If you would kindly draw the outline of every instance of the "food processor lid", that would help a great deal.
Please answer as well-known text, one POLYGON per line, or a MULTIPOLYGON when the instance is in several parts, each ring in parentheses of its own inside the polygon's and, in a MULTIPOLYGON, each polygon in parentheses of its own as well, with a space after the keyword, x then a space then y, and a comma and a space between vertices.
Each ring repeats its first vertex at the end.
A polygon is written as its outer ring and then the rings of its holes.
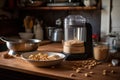
POLYGON ((82 25, 86 23, 86 18, 82 17, 84 16, 78 15, 69 15, 64 19, 64 23, 70 25, 82 25))

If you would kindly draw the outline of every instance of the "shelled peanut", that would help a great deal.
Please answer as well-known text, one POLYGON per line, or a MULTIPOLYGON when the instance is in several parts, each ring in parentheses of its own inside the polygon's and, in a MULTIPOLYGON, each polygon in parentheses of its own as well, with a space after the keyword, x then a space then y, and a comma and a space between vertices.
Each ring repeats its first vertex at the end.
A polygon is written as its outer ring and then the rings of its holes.
MULTIPOLYGON (((74 63, 72 67, 72 68, 74 72, 75 70, 76 74, 82 74, 86 77, 89 77, 95 74, 94 70, 93 72, 92 70, 99 65, 103 64, 101 63, 103 62, 98 62, 94 60, 85 60, 83 61, 78 61, 74 63)), ((110 74, 114 74, 115 72, 115 71, 111 69, 112 70, 107 70, 103 69, 101 73, 101 75, 107 76, 105 75, 110 74)), ((112 67, 112 64, 109 64, 105 67, 110 67, 108 68, 112 67)), ((76 76, 75 75, 74 73, 74 76, 75 77, 78 77, 76 76)))

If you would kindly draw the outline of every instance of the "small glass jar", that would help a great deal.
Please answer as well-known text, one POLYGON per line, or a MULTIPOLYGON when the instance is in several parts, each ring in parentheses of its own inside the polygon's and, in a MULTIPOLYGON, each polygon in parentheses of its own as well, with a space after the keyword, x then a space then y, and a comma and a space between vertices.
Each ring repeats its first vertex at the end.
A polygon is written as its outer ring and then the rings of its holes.
POLYGON ((109 53, 109 48, 107 44, 99 44, 95 46, 94 49, 94 59, 99 61, 103 61, 107 60, 109 53))

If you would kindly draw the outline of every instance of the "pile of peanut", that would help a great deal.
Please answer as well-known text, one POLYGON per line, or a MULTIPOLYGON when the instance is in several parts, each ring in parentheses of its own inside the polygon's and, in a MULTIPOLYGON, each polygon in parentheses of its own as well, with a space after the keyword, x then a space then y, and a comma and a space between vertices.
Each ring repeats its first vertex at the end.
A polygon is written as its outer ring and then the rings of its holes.
MULTIPOLYGON (((88 77, 94 74, 94 72, 91 70, 94 69, 97 65, 101 65, 102 64, 102 62, 98 62, 94 60, 85 60, 85 61, 81 61, 82 62, 79 61, 74 63, 74 65, 72 66, 73 71, 74 71, 73 73, 70 74, 70 77, 76 77, 76 74, 75 73, 83 73, 85 77, 88 77), (87 70, 87 69, 90 70, 88 72, 84 72, 84 70, 87 70), (74 73, 74 72, 76 72, 74 73), (84 73, 83 72, 84 72, 84 73)), ((115 72, 114 70, 108 71, 108 70, 105 70, 103 68, 102 75, 106 76, 108 73, 111 73, 114 74, 115 72)), ((110 67, 113 65, 109 64, 108 67, 110 67)))
POLYGON ((45 53, 38 53, 33 55, 32 53, 28 58, 28 59, 35 60, 40 60, 44 61, 49 60, 56 60, 60 58, 60 56, 56 55, 49 55, 45 53))

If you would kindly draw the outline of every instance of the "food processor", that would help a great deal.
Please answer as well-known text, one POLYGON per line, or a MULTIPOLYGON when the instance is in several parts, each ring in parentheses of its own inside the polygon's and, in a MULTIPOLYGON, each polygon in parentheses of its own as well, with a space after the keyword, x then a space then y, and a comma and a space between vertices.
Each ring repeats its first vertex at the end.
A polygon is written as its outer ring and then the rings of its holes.
POLYGON ((82 59, 86 59, 93 56, 93 52, 92 41, 92 26, 88 23, 86 22, 86 18, 82 17, 84 16, 78 15, 68 15, 64 20, 64 37, 63 50, 63 54, 64 52, 67 56, 67 58, 65 59, 71 60, 82 59))

